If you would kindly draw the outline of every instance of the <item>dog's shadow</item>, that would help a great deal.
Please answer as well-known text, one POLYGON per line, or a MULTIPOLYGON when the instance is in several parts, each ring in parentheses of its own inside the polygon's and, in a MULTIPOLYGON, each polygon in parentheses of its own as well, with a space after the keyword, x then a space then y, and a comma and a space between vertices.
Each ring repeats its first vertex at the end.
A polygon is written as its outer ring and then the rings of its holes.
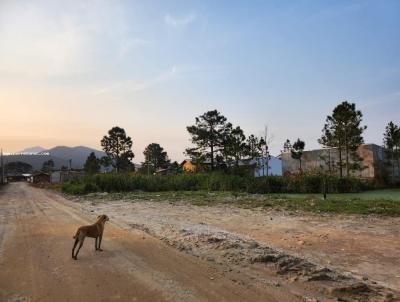
POLYGON ((93 264, 99 261, 99 258, 103 264, 105 260, 106 261, 115 258, 118 253, 116 251, 106 248, 108 249, 103 249, 103 251, 89 250, 81 250, 82 253, 79 256, 77 260, 72 259, 70 255, 69 254, 69 259, 74 262, 79 263, 80 263, 84 262, 89 264, 93 264))

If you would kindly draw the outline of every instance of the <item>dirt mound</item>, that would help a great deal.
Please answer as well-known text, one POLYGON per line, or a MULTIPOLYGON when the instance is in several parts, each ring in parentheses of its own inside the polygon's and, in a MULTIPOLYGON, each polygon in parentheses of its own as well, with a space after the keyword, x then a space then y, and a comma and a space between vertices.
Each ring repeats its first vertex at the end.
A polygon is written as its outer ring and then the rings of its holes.
POLYGON ((341 273, 333 269, 316 264, 308 260, 253 240, 249 240, 231 233, 222 231, 203 224, 195 225, 189 229, 174 230, 170 228, 168 236, 161 236, 157 232, 142 224, 131 224, 130 226, 148 233, 164 241, 169 245, 194 256, 218 263, 239 266, 247 265, 260 266, 273 270, 275 274, 284 280, 292 282, 301 282, 314 283, 321 287, 326 295, 341 301, 400 301, 400 295, 391 289, 383 287, 367 280, 358 280, 350 274, 341 273))

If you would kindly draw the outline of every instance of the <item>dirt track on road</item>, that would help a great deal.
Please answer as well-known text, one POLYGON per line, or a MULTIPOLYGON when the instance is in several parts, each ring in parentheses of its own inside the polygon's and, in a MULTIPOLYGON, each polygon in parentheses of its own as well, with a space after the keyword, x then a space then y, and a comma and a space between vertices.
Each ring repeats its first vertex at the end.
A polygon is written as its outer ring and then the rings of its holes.
POLYGON ((68 205, 69 201, 55 193, 32 187, 25 183, 10 183, 0 192, 0 301, 302 301, 295 295, 279 288, 270 287, 260 288, 246 286, 227 278, 218 267, 180 252, 141 231, 134 230, 126 231, 112 223, 106 226, 103 242, 104 252, 95 252, 93 240, 87 239, 80 253, 78 262, 71 259, 72 236, 78 226, 92 222, 96 216, 83 214, 77 209, 68 205))

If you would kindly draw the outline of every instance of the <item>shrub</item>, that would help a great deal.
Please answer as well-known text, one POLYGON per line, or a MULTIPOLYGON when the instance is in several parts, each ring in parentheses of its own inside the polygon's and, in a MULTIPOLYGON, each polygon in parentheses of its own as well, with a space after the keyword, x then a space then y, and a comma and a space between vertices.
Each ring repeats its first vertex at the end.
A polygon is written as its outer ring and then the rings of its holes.
MULTIPOLYGON (((118 174, 112 173, 89 176, 79 180, 75 179, 68 183, 62 185, 63 192, 74 194, 82 194, 99 191, 110 192, 122 192, 138 190, 151 192, 164 191, 196 191, 200 190, 209 191, 226 191, 243 192, 264 194, 267 193, 320 193, 322 189, 323 175, 311 174, 304 174, 288 176, 277 176, 259 177, 232 175, 219 172, 213 173, 183 173, 175 175, 158 176, 127 173, 125 174, 118 174)), ((368 181, 353 177, 345 178, 341 178, 333 176, 327 177, 328 193, 357 192, 374 188, 375 185, 373 181, 368 181)))
POLYGON ((85 184, 83 183, 77 184, 70 182, 63 184, 61 188, 62 190, 62 192, 75 195, 80 195, 85 193, 85 184))

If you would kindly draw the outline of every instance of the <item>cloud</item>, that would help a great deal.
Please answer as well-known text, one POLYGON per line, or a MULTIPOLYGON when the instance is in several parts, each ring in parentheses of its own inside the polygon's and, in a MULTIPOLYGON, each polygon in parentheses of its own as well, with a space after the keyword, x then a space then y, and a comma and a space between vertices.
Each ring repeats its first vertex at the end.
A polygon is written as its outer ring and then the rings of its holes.
POLYGON ((70 19, 64 16, 54 17, 50 17, 44 10, 37 7, 27 4, 19 6, 18 5, 7 7, 0 16, 1 21, 0 28, 1 26, 0 38, 3 42, 0 51, 0 70, 12 74, 22 74, 30 76, 42 75, 74 74, 83 69, 82 51, 85 47, 86 41, 81 29, 70 19), (75 68, 80 65, 82 68, 75 68), (16 14, 20 17, 15 18, 16 14))
POLYGON ((125 81, 117 82, 112 84, 107 87, 101 88, 92 92, 96 95, 112 93, 123 91, 124 92, 136 92, 145 90, 155 86, 163 82, 171 80, 178 72, 177 66, 172 66, 171 69, 151 79, 144 80, 130 79, 125 81))
POLYGON ((193 14, 189 14, 182 17, 178 17, 172 16, 168 13, 164 16, 164 22, 169 26, 176 28, 181 28, 186 26, 192 23, 196 20, 196 16, 193 14))
POLYGON ((140 38, 135 38, 131 39, 126 39, 121 41, 119 47, 119 56, 121 57, 125 55, 130 51, 137 48, 147 46, 152 44, 153 42, 149 40, 140 38))
POLYGON ((100 0, 95 2, 86 2, 81 5, 72 5, 60 2, 59 4, 43 2, 36 3, 11 1, 0 5, 0 76, 15 77, 21 79, 27 78, 66 77, 92 73, 102 68, 108 68, 113 65, 114 61, 120 59, 134 49, 151 44, 149 40, 139 37, 132 36, 132 26, 134 22, 125 11, 123 6, 100 0))

